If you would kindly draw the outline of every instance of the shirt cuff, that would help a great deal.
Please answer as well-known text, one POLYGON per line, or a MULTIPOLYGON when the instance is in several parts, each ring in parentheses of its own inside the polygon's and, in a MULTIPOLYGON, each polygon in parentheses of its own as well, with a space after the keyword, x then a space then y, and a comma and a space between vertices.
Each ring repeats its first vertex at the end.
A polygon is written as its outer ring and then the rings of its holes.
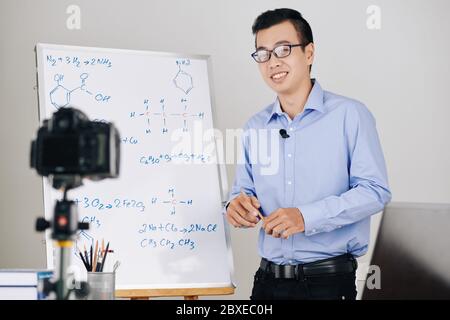
POLYGON ((317 201, 307 204, 301 205, 297 207, 300 211, 303 217, 305 230, 305 235, 310 236, 314 235, 318 233, 333 231, 336 227, 330 221, 328 212, 325 206, 323 201, 317 201))
POLYGON ((228 204, 229 206, 230 201, 228 201, 222 208, 222 215, 225 216, 226 216, 227 210, 228 204))
POLYGON ((225 204, 224 206, 223 204, 222 211, 223 216, 226 216, 228 205, 229 207, 230 202, 236 198, 239 194, 236 194, 236 195, 230 198, 225 204))

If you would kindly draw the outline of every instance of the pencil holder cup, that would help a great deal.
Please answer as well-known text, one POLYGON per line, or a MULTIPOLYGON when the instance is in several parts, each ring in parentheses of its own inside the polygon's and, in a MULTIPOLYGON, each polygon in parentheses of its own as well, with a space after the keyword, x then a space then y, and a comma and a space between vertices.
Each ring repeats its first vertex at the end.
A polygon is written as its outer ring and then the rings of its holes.
POLYGON ((87 280, 89 285, 89 291, 88 300, 114 300, 115 296, 115 272, 88 272, 87 276, 87 280))

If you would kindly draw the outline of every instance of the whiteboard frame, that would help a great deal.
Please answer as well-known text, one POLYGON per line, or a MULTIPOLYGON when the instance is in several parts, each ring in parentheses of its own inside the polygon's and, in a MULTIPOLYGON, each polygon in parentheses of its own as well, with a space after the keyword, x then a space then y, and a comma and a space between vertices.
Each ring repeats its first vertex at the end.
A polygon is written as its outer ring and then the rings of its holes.
MULTIPOLYGON (((45 83, 43 73, 45 62, 43 54, 43 50, 47 49, 60 50, 77 50, 89 52, 120 53, 127 54, 151 56, 177 58, 183 57, 184 58, 202 60, 206 61, 209 86, 212 122, 213 130, 216 118, 211 56, 202 54, 187 54, 171 52, 166 52, 139 50, 76 46, 72 45, 63 45, 44 43, 37 43, 35 47, 37 83, 36 85, 38 98, 39 127, 43 121, 46 114, 45 93, 40 94, 40 83, 45 83)), ((223 159, 219 159, 217 150, 217 137, 214 137, 214 142, 216 153, 218 175, 222 211, 228 194, 228 188, 226 166, 223 159)), ((235 288, 236 284, 234 272, 234 266, 229 227, 224 214, 222 213, 223 223, 224 227, 227 257, 230 273, 230 279, 232 287, 235 288)), ((49 191, 51 187, 44 176, 42 179, 45 217, 49 220, 53 215, 54 204, 50 203, 49 191)), ((46 230, 45 242, 46 244, 47 268, 53 269, 55 264, 55 254, 54 249, 50 235, 50 230, 46 230), (48 253, 53 252, 53 254, 48 253)), ((218 287, 218 283, 207 283, 198 288, 214 288, 218 287)))

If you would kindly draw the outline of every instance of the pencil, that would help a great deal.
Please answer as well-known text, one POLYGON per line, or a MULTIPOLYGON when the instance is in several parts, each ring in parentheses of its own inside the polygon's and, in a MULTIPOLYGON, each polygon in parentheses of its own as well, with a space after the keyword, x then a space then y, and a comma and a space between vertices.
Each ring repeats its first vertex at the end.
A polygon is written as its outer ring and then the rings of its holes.
POLYGON ((85 244, 84 247, 84 254, 87 267, 87 270, 89 270, 89 260, 87 251, 86 246, 85 244))
POLYGON ((90 256, 89 269, 92 270, 93 264, 93 246, 91 243, 90 252, 90 256))
POLYGON ((99 272, 101 268, 102 264, 102 258, 100 250, 98 253, 98 259, 96 267, 95 272, 99 272))
POLYGON ((259 210, 257 210, 258 215, 263 222, 265 218, 264 219, 264 215, 263 217, 259 210))
POLYGON ((108 241, 106 248, 104 252, 104 255, 102 259, 102 263, 101 270, 99 271, 103 272, 104 265, 105 265, 106 258, 108 251, 109 247, 109 243, 108 241))
POLYGON ((93 265, 91 271, 94 272, 95 272, 97 263, 98 253, 98 240, 96 240, 95 248, 94 253, 94 258, 93 265))
POLYGON ((81 251, 78 247, 77 250, 79 251, 79 255, 87 271, 88 271, 88 267, 81 251))
MULTIPOLYGON (((264 215, 263 217, 259 210, 258 208, 257 210, 256 210, 259 217, 263 222, 264 220, 264 215)), ((242 194, 248 196, 244 191, 244 189, 242 188, 240 189, 241 193, 242 194)))
POLYGON ((101 248, 100 250, 100 247, 98 253, 97 264, 95 270, 95 272, 101 272, 103 263, 103 255, 102 257, 104 250, 104 239, 102 239, 101 248))
POLYGON ((85 266, 85 267, 88 272, 88 267, 85 261, 81 252, 79 252, 79 255, 82 261, 84 266, 85 266))

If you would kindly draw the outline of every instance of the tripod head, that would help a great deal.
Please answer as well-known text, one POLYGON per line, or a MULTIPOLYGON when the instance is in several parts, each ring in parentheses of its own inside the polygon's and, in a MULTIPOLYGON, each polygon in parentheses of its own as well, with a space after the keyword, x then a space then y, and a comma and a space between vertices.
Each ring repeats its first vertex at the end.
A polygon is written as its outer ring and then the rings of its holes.
POLYGON ((68 189, 64 189, 63 200, 57 200, 52 221, 48 221, 44 218, 41 217, 36 220, 36 230, 42 232, 49 228, 52 228, 51 238, 57 241, 73 241, 78 230, 89 230, 89 223, 82 222, 78 222, 78 210, 75 202, 67 199, 67 193, 68 189))

